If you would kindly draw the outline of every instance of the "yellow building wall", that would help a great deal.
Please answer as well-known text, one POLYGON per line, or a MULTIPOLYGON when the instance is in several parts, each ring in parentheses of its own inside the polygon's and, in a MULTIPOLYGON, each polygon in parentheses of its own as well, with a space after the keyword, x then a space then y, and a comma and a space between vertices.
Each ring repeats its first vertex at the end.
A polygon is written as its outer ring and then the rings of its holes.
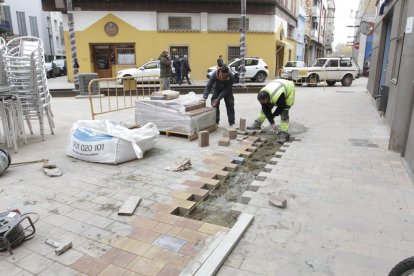
MULTIPOLYGON (((140 66, 151 59, 158 59, 159 55, 164 49, 168 50, 170 46, 188 46, 190 66, 192 70, 191 74, 191 78, 197 80, 206 79, 206 72, 208 67, 215 66, 219 54, 223 54, 223 58, 226 62, 228 58, 228 46, 238 46, 240 38, 239 33, 184 32, 170 32, 144 31, 138 30, 121 19, 111 14, 109 14, 103 18, 84 30, 75 32, 78 62, 80 66, 79 73, 84 73, 93 72, 94 68, 92 61, 92 52, 90 48, 90 44, 101 43, 134 43, 135 47, 136 65, 140 66), (109 21, 114 22, 118 25, 119 31, 116 36, 108 36, 104 31, 104 25, 109 21)), ((261 57, 268 65, 269 73, 269 77, 273 79, 275 68, 276 34, 262 34, 248 33, 246 36, 246 56, 250 56, 261 57)), ((68 77, 71 82, 73 81, 73 72, 70 54, 68 54, 68 77)), ((65 40, 67 53, 70 53, 70 44, 68 39, 65 40)), ((130 68, 134 65, 121 66, 130 68)), ((68 38, 68 32, 64 36, 68 38)))

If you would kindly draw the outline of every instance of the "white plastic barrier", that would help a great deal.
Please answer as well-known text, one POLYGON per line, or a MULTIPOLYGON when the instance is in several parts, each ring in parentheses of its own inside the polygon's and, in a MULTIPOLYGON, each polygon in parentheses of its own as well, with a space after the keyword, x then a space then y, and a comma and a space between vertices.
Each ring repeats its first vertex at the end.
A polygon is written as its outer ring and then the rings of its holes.
POLYGON ((81 120, 74 123, 69 135, 69 142, 66 150, 66 154, 75 158, 91 162, 105 163, 112 164, 116 164, 136 159, 142 159, 145 152, 153 147, 156 143, 160 133, 154 123, 149 123, 138 129, 131 130, 119 123, 112 122, 105 120, 101 121, 97 120, 81 120))

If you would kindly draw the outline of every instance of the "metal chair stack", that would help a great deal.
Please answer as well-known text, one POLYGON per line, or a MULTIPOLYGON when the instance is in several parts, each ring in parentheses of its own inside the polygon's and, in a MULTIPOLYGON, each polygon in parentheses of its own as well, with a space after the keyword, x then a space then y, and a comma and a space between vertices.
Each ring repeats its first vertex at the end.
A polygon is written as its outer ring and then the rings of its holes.
POLYGON ((4 57, 5 66, 8 84, 11 89, 12 94, 16 96, 20 102, 22 114, 27 123, 31 134, 33 134, 33 129, 31 124, 31 120, 37 120, 39 124, 42 139, 45 140, 44 125, 44 115, 46 115, 52 135, 54 134, 53 127, 54 129, 53 114, 51 108, 51 96, 47 85, 47 81, 44 63, 44 57, 43 44, 41 40, 35 37, 19 37, 9 41, 6 45, 6 53, 4 57))

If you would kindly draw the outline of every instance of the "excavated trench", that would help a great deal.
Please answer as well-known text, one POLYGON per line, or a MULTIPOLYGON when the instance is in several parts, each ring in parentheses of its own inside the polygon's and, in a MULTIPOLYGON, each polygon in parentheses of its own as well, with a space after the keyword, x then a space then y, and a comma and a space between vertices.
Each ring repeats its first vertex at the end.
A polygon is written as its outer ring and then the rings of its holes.
POLYGON ((261 136, 266 139, 253 155, 246 159, 244 164, 241 165, 230 174, 215 190, 211 191, 207 199, 197 205, 197 206, 191 213, 189 217, 193 219, 211 223, 227 227, 232 227, 235 223, 238 216, 231 212, 232 204, 236 202, 241 203, 241 196, 248 188, 250 184, 260 172, 264 171, 264 167, 269 163, 273 163, 270 160, 281 146, 276 140, 275 134, 262 134, 261 136))

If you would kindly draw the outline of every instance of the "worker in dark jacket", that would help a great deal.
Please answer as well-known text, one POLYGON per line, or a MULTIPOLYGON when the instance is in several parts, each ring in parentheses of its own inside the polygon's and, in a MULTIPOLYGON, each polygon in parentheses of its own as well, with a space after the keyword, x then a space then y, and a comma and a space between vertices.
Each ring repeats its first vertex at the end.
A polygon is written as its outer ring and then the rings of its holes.
POLYGON ((181 62, 178 55, 176 55, 173 62, 173 66, 175 70, 175 81, 177 85, 180 82, 181 78, 181 62))
POLYGON ((170 78, 173 74, 171 65, 172 65, 171 59, 169 55, 168 51, 164 50, 159 57, 160 63, 160 71, 161 85, 160 89, 161 91, 170 89, 170 78))
POLYGON ((181 77, 179 85, 181 85, 184 78, 185 77, 187 81, 188 85, 191 85, 191 83, 189 79, 188 75, 191 71, 190 65, 189 64, 187 55, 184 55, 183 59, 181 61, 181 77))
POLYGON ((216 108, 216 123, 219 124, 220 116, 220 112, 219 105, 221 100, 224 99, 226 107, 229 126, 233 127, 235 123, 235 119, 234 100, 232 88, 234 79, 233 76, 226 65, 223 64, 220 68, 216 70, 214 74, 210 78, 208 83, 204 91, 203 97, 202 101, 205 102, 207 99, 210 91, 213 87, 213 91, 211 101, 211 106, 216 108))
POLYGON ((290 135, 288 134, 289 124, 289 109, 293 106, 295 99, 295 84, 291 81, 282 79, 278 79, 271 82, 261 89, 257 97, 257 98, 261 105, 261 111, 259 115, 252 125, 247 127, 247 129, 260 129, 263 122, 267 119, 271 125, 272 130, 278 131, 277 137, 277 141, 282 143, 288 140, 290 135), (281 115, 281 123, 278 129, 275 123, 274 117, 281 115), (277 107, 273 113, 272 112, 273 107, 277 107))

